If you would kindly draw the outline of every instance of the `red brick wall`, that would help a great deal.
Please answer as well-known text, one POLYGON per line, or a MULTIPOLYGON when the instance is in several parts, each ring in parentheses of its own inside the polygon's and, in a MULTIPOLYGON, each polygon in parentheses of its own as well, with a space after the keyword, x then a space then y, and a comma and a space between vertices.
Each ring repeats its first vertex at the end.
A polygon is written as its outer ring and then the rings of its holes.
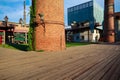
POLYGON ((64 14, 63 10, 64 12, 63 0, 36 0, 36 20, 39 24, 38 25, 35 29, 35 36, 36 50, 42 50, 51 51, 64 50, 65 48, 65 36, 64 21, 64 14), (38 14, 40 13, 44 14, 44 18, 45 26, 42 26, 40 22, 40 18, 38 14))

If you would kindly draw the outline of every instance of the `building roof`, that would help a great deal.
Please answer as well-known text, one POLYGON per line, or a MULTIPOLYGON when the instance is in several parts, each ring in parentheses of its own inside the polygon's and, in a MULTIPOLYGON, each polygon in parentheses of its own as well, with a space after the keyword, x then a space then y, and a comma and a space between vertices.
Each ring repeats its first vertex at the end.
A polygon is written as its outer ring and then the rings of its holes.
POLYGON ((115 12, 115 16, 120 16, 120 12, 115 12))
POLYGON ((70 12, 82 9, 93 6, 93 1, 89 1, 78 5, 73 6, 68 8, 68 12, 70 12))
MULTIPOLYGON (((9 20, 8 24, 13 24, 16 25, 21 23, 14 22, 10 22, 9 20)), ((0 23, 5 21, 0 20, 0 23)), ((29 24, 26 24, 26 26, 29 26, 29 24)))
POLYGON ((19 23, 11 22, 7 22, 7 27, 5 21, 0 21, 0 29, 2 30, 4 30, 8 29, 6 30, 10 29, 14 29, 14 32, 28 32, 29 31, 29 27, 28 26, 30 25, 28 25, 25 27, 23 27, 23 25, 19 23))

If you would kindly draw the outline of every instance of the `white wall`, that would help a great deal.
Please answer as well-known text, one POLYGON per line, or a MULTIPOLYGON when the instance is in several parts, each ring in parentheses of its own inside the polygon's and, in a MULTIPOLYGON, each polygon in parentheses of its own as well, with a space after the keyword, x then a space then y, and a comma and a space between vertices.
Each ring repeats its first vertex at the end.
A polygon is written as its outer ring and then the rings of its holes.
MULTIPOLYGON (((94 33, 91 33, 90 29, 89 31, 89 41, 92 42, 98 42, 98 41, 100 37, 100 35, 99 30, 94 30, 94 33)), ((85 32, 80 33, 80 39, 83 35, 84 36, 84 40, 81 41, 88 41, 88 31, 83 31, 85 32)))

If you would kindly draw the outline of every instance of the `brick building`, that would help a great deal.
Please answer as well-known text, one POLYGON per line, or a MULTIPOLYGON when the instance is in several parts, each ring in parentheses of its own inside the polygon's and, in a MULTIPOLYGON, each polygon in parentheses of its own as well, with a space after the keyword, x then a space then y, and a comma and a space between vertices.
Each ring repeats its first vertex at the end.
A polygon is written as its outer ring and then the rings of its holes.
POLYGON ((29 30, 29 26, 27 25, 25 28, 22 24, 18 23, 12 22, 7 22, 7 23, 4 21, 0 21, 0 44, 11 43, 27 43, 27 34, 29 30))

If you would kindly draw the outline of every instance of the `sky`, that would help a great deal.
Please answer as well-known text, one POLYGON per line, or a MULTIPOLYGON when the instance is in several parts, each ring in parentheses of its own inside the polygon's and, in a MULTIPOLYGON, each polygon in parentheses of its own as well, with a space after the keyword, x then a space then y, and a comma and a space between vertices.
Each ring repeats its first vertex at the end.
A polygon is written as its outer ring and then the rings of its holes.
MULTIPOLYGON (((23 4, 24 0, 0 0, 0 20, 4 20, 4 17, 7 16, 8 16, 10 22, 19 22, 19 19, 22 18, 23 18, 23 4)), ((91 0, 64 0, 64 18, 66 26, 67 24, 67 8, 80 4, 91 0)), ((29 23, 29 8, 31 4, 31 0, 26 0, 26 5, 27 19, 27 23, 29 23)), ((118 12, 120 11, 120 0, 115 0, 115 11, 118 12)), ((104 0, 96 0, 97 4, 98 2, 100 6, 103 7, 104 3, 104 0)))
MULTIPOLYGON (((24 8, 23 4, 24 0, 0 0, 0 20, 4 20, 4 17, 7 16, 8 16, 10 22, 19 22, 19 19, 22 18, 23 18, 23 12, 24 8)), ((29 11, 29 8, 31 4, 31 1, 30 3, 31 0, 26 0, 26 5, 27 19, 27 24, 29 21, 29 13, 28 15, 29 11)))

